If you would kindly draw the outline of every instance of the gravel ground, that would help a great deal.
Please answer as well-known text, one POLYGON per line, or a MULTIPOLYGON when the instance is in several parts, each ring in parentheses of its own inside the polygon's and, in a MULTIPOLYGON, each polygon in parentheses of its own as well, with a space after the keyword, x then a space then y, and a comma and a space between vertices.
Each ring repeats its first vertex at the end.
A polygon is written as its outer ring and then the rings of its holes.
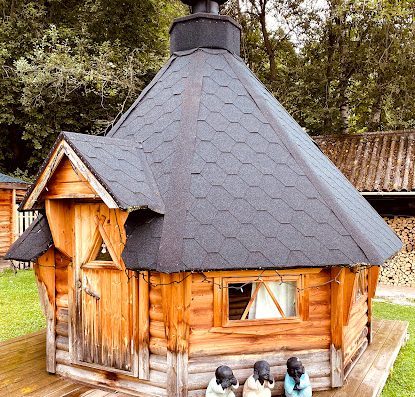
POLYGON ((415 288, 403 286, 388 286, 379 284, 377 288, 375 301, 383 302, 387 302, 401 305, 410 306, 415 306, 415 288))

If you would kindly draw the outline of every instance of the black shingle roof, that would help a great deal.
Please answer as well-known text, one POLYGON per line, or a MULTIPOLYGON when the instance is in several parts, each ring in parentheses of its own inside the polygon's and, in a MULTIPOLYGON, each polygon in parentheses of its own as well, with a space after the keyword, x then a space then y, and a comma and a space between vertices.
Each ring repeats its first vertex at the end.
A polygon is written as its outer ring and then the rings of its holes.
MULTIPOLYGON (((164 205, 156 184, 148 165, 140 143, 129 140, 125 140, 99 136, 88 135, 70 132, 62 132, 37 176, 41 175, 57 145, 63 140, 71 147, 84 164, 106 190, 121 209, 131 211, 141 208, 148 208, 158 213, 164 213, 164 205)), ((19 207, 23 209, 25 204, 37 184, 33 184, 19 207)))
POLYGON ((147 213, 130 220, 127 244, 123 256, 128 267, 134 269, 153 269, 169 273, 186 270, 303 267, 362 263, 381 264, 401 247, 400 240, 365 200, 317 147, 310 138, 249 70, 241 59, 222 49, 197 49, 174 55, 136 102, 108 135, 112 137, 141 143, 149 165, 165 204, 165 217, 153 217, 147 213))
POLYGON ((9 259, 29 262, 34 261, 49 249, 53 245, 53 241, 50 229, 46 217, 39 214, 38 218, 30 225, 20 237, 10 248, 5 257, 5 259, 9 259))
POLYGON ((24 184, 28 184, 28 183, 20 179, 6 175, 2 173, 0 173, 0 183, 15 183, 24 184))
POLYGON ((164 214, 164 205, 140 143, 106 137, 64 132, 63 137, 112 197, 121 209, 132 211, 139 208, 149 208, 155 212, 164 214))

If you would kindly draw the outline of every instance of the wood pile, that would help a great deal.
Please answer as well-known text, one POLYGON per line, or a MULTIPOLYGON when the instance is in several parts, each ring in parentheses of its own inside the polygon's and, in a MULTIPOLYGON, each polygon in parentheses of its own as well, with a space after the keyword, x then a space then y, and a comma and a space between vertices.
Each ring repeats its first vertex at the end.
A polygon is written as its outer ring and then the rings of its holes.
POLYGON ((384 218, 389 225, 397 234, 403 242, 403 249, 390 260, 386 262, 384 267, 382 269, 379 282, 386 285, 407 286, 415 287, 415 217, 404 217, 397 216, 384 218))

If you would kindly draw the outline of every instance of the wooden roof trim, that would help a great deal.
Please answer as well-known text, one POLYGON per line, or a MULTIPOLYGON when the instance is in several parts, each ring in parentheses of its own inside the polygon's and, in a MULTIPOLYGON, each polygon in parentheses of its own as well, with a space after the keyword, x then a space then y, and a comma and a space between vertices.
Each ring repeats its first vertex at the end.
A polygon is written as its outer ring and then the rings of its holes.
POLYGON ((30 184, 28 183, 23 183, 5 182, 1 182, 0 185, 0 189, 15 190, 27 190, 27 189, 30 184))
POLYGON ((46 187, 48 182, 58 167, 64 156, 66 156, 69 160, 77 169, 85 179, 98 194, 105 204, 112 209, 119 208, 116 202, 106 190, 74 151, 63 138, 58 144, 52 153, 44 169, 35 183, 35 185, 22 206, 22 210, 33 210, 39 197, 46 187))

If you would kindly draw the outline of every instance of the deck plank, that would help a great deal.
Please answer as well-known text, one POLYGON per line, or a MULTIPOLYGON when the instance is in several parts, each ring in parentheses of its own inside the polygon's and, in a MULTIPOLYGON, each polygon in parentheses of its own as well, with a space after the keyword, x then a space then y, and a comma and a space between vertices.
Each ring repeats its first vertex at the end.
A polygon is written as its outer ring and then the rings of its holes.
POLYGON ((362 356, 349 375, 343 387, 331 391, 317 392, 312 394, 316 397, 377 397, 380 393, 388 377, 393 364, 399 352, 407 332, 408 323, 399 321, 389 320, 376 321, 376 329, 374 326, 374 337, 372 342, 362 356))
POLYGON ((384 344, 372 365, 369 372, 360 385, 355 394, 364 397, 377 397, 385 385, 391 369, 404 342, 407 326, 405 323, 396 323, 392 333, 388 339, 384 344))

